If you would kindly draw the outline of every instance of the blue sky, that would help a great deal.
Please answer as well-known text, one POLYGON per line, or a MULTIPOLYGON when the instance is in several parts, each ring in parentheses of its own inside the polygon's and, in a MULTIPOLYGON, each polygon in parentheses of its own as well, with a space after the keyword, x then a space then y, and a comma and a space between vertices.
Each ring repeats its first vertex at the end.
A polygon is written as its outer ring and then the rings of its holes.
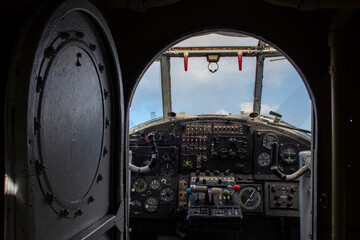
MULTIPOLYGON (((184 71, 183 58, 171 58, 171 65, 172 95, 173 111, 190 114, 214 113, 225 114, 237 114, 241 111, 252 112, 255 71, 255 58, 243 57, 243 70, 239 72, 237 57, 222 57, 219 62, 219 69, 215 74, 208 71, 206 58, 199 58, 189 57, 188 72, 184 71)), ((263 90, 261 113, 266 115, 271 110, 281 113, 284 120, 297 127, 311 130, 311 103, 303 83, 297 72, 287 60, 273 61, 266 59, 264 67, 263 90)), ((147 71, 139 84, 134 96, 130 111, 130 128, 151 119, 151 112, 155 112, 157 117, 162 117, 160 71, 159 63, 155 62, 147 71)), ((175 46, 236 46, 257 45, 257 40, 253 38, 230 37, 214 34, 187 39, 175 46)))

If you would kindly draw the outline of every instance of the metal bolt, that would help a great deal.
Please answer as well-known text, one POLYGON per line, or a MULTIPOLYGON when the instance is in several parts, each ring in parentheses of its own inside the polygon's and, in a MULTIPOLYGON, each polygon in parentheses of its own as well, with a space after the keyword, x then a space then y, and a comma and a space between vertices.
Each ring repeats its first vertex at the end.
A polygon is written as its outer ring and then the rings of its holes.
POLYGON ((103 180, 103 178, 102 174, 99 174, 97 179, 97 183, 98 183, 103 180))
POLYGON ((97 47, 95 46, 97 45, 91 44, 89 46, 91 51, 95 51, 97 47))
POLYGON ((70 212, 68 212, 70 211, 66 209, 62 209, 60 212, 61 215, 65 217, 68 216, 70 212))
POLYGON ((79 216, 81 216, 83 214, 83 210, 79 209, 75 214, 79 216))
POLYGON ((103 152, 103 156, 104 156, 109 152, 106 146, 105 145, 103 152))
POLYGON ((49 203, 51 204, 55 201, 56 197, 55 195, 49 192, 48 191, 46 197, 49 203))
POLYGON ((37 160, 35 164, 35 167, 37 175, 41 175, 41 174, 45 167, 45 165, 38 160, 37 160))
POLYGON ((104 71, 104 66, 100 64, 99 65, 99 70, 102 74, 104 71))
POLYGON ((94 202, 95 200, 96 199, 92 196, 90 196, 88 200, 88 203, 94 202))

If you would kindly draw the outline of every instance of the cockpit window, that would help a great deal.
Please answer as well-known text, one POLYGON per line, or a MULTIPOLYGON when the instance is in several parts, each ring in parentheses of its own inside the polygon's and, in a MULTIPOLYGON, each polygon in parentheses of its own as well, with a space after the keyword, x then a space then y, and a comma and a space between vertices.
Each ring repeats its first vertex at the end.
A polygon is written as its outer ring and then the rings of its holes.
POLYGON ((184 72, 184 63, 182 58, 174 58, 171 60, 172 100, 173 111, 178 113, 181 112, 192 115, 211 114, 219 114, 223 115, 236 114, 250 106, 252 110, 256 58, 244 58, 243 62, 244 66, 243 70, 239 72, 237 58, 233 57, 225 57, 219 59, 219 70, 215 73, 211 73, 208 69, 208 63, 206 58, 189 58, 188 71, 184 72))
POLYGON ((137 88, 133 98, 130 110, 130 128, 131 128, 137 125, 154 119, 158 119, 163 117, 162 102, 161 87, 160 64, 159 62, 154 62, 149 68, 144 75, 141 80, 137 88))
POLYGON ((261 106, 261 114, 267 116, 271 116, 267 113, 271 110, 281 114, 282 116, 282 120, 296 127, 308 130, 311 130, 311 101, 303 82, 297 72, 289 62, 284 58, 271 58, 265 59, 264 66, 263 84, 261 106))
POLYGON ((311 130, 311 102, 301 77, 287 59, 278 51, 260 40, 240 34, 208 34, 186 39, 163 53, 150 67, 139 83, 133 99, 130 111, 130 128, 143 123, 153 120, 162 120, 158 123, 169 120, 164 114, 168 112, 182 113, 188 115, 221 115, 230 116, 248 114, 252 112, 256 112, 263 116, 275 118, 268 112, 272 111, 282 115, 281 121, 300 129, 311 130), (166 64, 170 65, 169 77, 165 77, 169 82, 163 85, 169 85, 167 89, 162 90, 162 78, 165 71, 160 71, 166 58, 166 64), (215 64, 208 59, 209 54, 219 54, 219 59, 215 64), (162 91, 172 93, 162 97, 162 91), (168 103, 162 101, 165 99, 171 99, 168 103), (185 54, 189 56, 185 64, 185 54), (167 107, 162 106, 167 103, 167 107))

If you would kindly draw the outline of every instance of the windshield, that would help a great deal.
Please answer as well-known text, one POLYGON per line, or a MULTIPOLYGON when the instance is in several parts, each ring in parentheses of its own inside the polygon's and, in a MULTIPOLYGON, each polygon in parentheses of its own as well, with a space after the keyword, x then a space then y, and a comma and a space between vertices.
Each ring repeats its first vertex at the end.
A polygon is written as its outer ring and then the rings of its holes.
MULTIPOLYGON (((192 56, 188 57, 187 71, 184 70, 184 59, 183 55, 170 56, 171 95, 172 111, 178 113, 183 113, 191 115, 213 114, 226 115, 236 115, 242 112, 248 113, 254 111, 254 98, 257 63, 257 56, 242 56, 242 69, 239 71, 239 61, 237 56, 230 56, 220 57, 217 71, 213 73, 209 71, 207 57, 192 56)), ((262 83, 257 85, 263 86, 260 97, 260 115, 269 116, 269 111, 275 111, 283 116, 282 120, 296 127, 311 130, 311 102, 306 89, 298 73, 288 61, 282 56, 266 57, 263 62, 262 83)), ((155 62, 148 70, 140 82, 134 96, 130 111, 130 127, 150 120, 156 117, 162 117, 161 86, 160 66, 159 62, 155 62)), ((249 37, 232 37, 215 34, 209 34, 188 39, 174 46, 178 48, 184 47, 245 46, 256 47, 260 43, 257 39, 249 37)))

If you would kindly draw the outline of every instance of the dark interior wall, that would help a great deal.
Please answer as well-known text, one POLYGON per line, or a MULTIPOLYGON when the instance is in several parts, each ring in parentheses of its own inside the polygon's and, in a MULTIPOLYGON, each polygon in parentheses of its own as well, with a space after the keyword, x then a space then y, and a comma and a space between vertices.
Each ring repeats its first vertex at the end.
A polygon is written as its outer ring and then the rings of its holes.
MULTIPOLYGON (((319 195, 324 193, 330 201, 331 195, 331 167, 331 99, 330 78, 328 71, 330 62, 329 49, 327 42, 332 19, 334 12, 329 10, 305 11, 274 6, 260 1, 225 1, 221 2, 212 0, 202 1, 189 1, 185 0, 166 7, 149 9, 144 12, 131 12, 127 10, 113 9, 105 9, 117 47, 120 60, 124 85, 125 106, 129 106, 134 88, 139 77, 155 57, 170 45, 180 39, 200 31, 215 29, 226 29, 246 32, 264 39, 282 50, 296 65, 305 78, 315 103, 317 120, 319 124, 316 141, 318 152, 317 157, 320 171, 318 171, 319 181, 318 185, 319 195)), ((319 208, 317 225, 320 239, 329 239, 331 229, 331 204, 325 208, 319 208)))

